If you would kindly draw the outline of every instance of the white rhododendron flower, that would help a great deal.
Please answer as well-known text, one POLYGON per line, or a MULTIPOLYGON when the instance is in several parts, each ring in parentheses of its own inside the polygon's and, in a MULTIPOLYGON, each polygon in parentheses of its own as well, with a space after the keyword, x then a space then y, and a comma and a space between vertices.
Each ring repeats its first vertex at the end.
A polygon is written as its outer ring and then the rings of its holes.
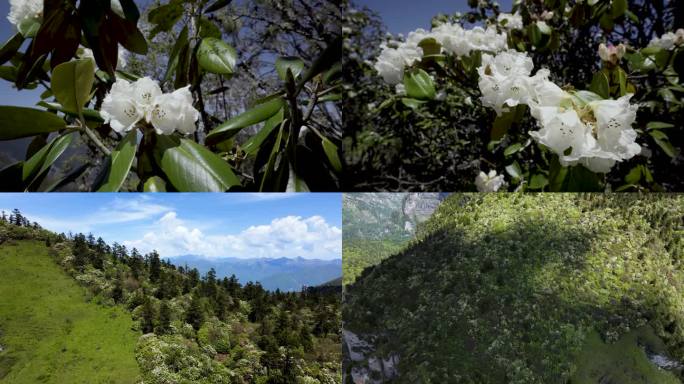
POLYGON ((100 113, 105 123, 109 123, 113 130, 119 133, 123 133, 132 129, 139 121, 145 117, 145 109, 137 103, 133 96, 133 86, 128 82, 122 79, 118 79, 113 85, 110 92, 105 96, 100 113))
POLYGON ((513 14, 505 13, 500 13, 497 19, 498 23, 508 30, 519 29, 523 29, 523 21, 521 16, 517 13, 513 14))
POLYGON ((603 61, 615 64, 623 57, 626 52, 626 46, 623 44, 619 44, 618 46, 608 45, 601 43, 599 46, 598 52, 600 57, 603 61))
POLYGON ((395 49, 385 44, 382 45, 382 51, 377 60, 374 66, 376 70, 383 78, 385 82, 392 85, 400 83, 403 79, 404 70, 406 66, 410 66, 416 61, 420 60, 422 56, 422 49, 416 45, 410 45, 401 41, 395 49))
POLYGON ((570 98, 565 98, 556 106, 540 106, 532 107, 532 113, 542 129, 528 133, 538 142, 546 146, 559 156, 559 160, 563 166, 581 164, 593 172, 602 173, 608 173, 616 162, 629 159, 641 152, 641 148, 635 141, 637 133, 631 126, 636 118, 637 105, 630 104, 629 99, 633 95, 629 94, 616 100, 600 100, 592 101, 583 106, 579 105, 570 98))
POLYGON ((488 174, 481 172, 478 175, 475 180, 475 184, 479 192, 495 192, 499 190, 505 183, 504 176, 499 174, 497 177, 497 172, 494 170, 490 170, 488 174))
POLYGON ((374 66, 376 70, 388 84, 395 85, 402 82, 405 68, 422 59, 424 52, 419 45, 424 39, 433 38, 440 44, 445 53, 460 55, 468 55, 475 50, 480 50, 495 53, 507 49, 507 35, 503 33, 498 33, 495 28, 486 28, 476 27, 470 30, 465 30, 460 26, 456 24, 445 23, 436 27, 430 32, 420 29, 410 32, 405 42, 393 41, 381 45, 382 50, 374 66))
POLYGON ((164 94, 156 81, 146 77, 138 80, 132 84, 122 79, 117 79, 112 88, 103 101, 101 112, 103 119, 117 132, 121 133, 129 131, 140 121, 144 119, 147 123, 150 123, 158 134, 170 134, 176 131, 185 134, 193 133, 196 128, 195 123, 199 118, 199 113, 192 105, 192 96, 189 90, 189 86, 179 89, 169 94, 164 94))
POLYGON ((153 104, 148 120, 152 125, 158 134, 171 134, 175 129, 183 134, 190 134, 194 132, 196 128, 195 123, 200 117, 200 113, 192 105, 193 100, 190 90, 190 85, 177 90, 170 94, 163 94, 158 96, 153 99, 153 104))
POLYGON ((655 37, 650 41, 649 46, 663 48, 661 49, 670 50, 678 46, 684 45, 684 29, 680 28, 675 32, 668 32, 664 34, 660 37, 655 37))
POLYGON ((17 28, 24 23, 33 20, 40 22, 42 21, 43 9, 43 0, 9 0, 10 10, 7 18, 11 24, 12 24, 17 28))
POLYGON ((548 81, 548 70, 541 70, 534 76, 530 76, 534 66, 531 58, 524 53, 512 50, 508 50, 493 56, 486 54, 482 56, 482 65, 478 68, 479 78, 478 85, 481 92, 483 105, 493 108, 499 115, 509 108, 522 104, 528 104, 535 100, 536 90, 541 82, 548 81))

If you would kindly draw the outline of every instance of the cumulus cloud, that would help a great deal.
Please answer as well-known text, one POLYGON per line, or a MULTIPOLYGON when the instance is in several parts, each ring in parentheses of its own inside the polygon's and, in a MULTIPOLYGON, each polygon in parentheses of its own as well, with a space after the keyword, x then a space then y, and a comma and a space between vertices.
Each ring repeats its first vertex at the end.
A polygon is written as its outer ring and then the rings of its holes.
POLYGON ((144 252, 148 252, 155 248, 163 257, 171 257, 188 254, 201 255, 209 258, 232 257, 250 258, 259 257, 296 257, 326 259, 341 258, 342 229, 329 225, 322 216, 313 216, 306 218, 299 216, 288 216, 274 219, 268 224, 251 226, 236 234, 216 235, 205 234, 199 228, 192 228, 172 210, 155 222, 154 226, 139 239, 123 242, 128 248, 135 247, 144 252))

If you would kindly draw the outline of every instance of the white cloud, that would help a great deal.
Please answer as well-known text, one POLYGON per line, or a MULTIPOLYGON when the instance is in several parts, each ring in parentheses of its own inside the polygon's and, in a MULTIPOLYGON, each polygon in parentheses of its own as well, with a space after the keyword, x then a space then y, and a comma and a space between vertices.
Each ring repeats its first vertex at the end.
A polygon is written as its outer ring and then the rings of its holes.
POLYGON ((155 248, 164 258, 188 254, 201 255, 209 258, 232 257, 252 258, 257 257, 297 257, 327 259, 341 258, 341 229, 330 225, 320 216, 313 216, 306 218, 299 216, 288 216, 272 220, 269 224, 252 226, 236 234, 218 235, 206 235, 199 228, 189 226, 185 221, 180 219, 174 211, 167 213, 155 223, 154 228, 145 233, 140 239, 123 242, 128 248, 134 247, 143 252, 148 252, 155 248))
MULTIPOLYGON (((93 231, 95 227, 105 225, 127 223, 151 219, 167 212, 172 211, 170 207, 158 204, 153 202, 150 197, 143 195, 139 195, 134 198, 116 198, 104 205, 94 212, 81 215, 76 212, 71 216, 65 218, 46 216, 35 214, 29 209, 22 213, 31 220, 39 223, 45 228, 58 232, 81 232, 85 233, 93 231)), ((6 212, 10 212, 10 209, 5 209, 6 212)))

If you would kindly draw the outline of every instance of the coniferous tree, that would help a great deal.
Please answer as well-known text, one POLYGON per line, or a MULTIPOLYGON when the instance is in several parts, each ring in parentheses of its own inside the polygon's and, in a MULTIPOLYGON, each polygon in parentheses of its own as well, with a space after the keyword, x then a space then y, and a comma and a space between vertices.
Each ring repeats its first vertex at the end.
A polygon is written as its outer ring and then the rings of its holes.
POLYGON ((150 257, 150 265, 149 269, 150 273, 149 277, 151 282, 155 283, 160 280, 161 263, 159 255, 156 250, 151 252, 150 257))
POLYGON ((201 304, 200 299, 198 295, 193 295, 191 303, 186 313, 185 320, 187 323, 191 324, 196 331, 199 329, 204 321, 204 315, 201 304))
POLYGON ((155 315, 154 308, 148 295, 144 295, 143 304, 141 315, 141 329, 143 333, 149 333, 153 332, 154 328, 154 323, 155 315))
POLYGON ((162 300, 160 307, 159 318, 159 324, 156 333, 159 334, 165 334, 170 332, 171 316, 171 310, 166 300, 162 300))

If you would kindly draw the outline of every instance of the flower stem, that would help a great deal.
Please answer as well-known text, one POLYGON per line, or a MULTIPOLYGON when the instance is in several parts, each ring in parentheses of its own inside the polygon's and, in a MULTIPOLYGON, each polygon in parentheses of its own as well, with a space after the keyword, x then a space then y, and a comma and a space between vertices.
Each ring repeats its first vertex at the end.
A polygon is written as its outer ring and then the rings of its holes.
POLYGON ((79 119, 81 126, 83 130, 86 134, 103 153, 107 156, 111 156, 111 150, 109 150, 94 132, 88 127, 82 114, 80 114, 79 119))

